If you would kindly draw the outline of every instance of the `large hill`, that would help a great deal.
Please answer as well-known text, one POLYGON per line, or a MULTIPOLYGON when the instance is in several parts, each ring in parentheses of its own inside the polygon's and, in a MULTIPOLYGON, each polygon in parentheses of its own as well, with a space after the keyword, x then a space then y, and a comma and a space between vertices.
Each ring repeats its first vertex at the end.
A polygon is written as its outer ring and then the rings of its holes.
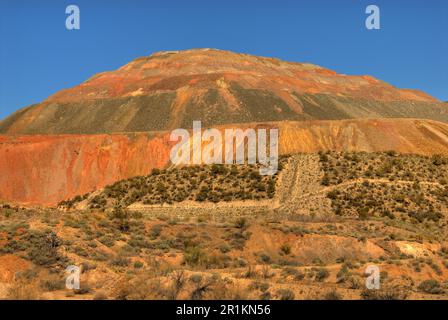
POLYGON ((346 76, 312 64, 286 62, 275 59, 210 49, 193 50, 156 53, 148 57, 139 58, 114 71, 101 73, 75 87, 60 91, 43 102, 18 111, 0 123, 0 199, 14 202, 53 205, 62 200, 101 188, 118 180, 149 173, 152 168, 169 167, 169 155, 173 142, 168 141, 170 130, 176 128, 192 128, 192 120, 202 120, 202 127, 216 126, 222 129, 234 127, 274 126, 280 130, 279 152, 283 155, 304 152, 312 153, 323 150, 352 151, 392 151, 428 155, 448 153, 448 106, 420 91, 400 89, 368 76, 346 76))
POLYGON ((135 60, 115 71, 99 74, 79 86, 59 92, 41 103, 18 111, 0 123, 0 299, 216 299, 220 300, 243 299, 448 299, 448 105, 418 91, 399 89, 368 76, 345 76, 314 65, 294 63, 209 49, 159 53, 135 60), (274 176, 260 176, 257 165, 213 165, 173 167, 169 155, 175 142, 170 141, 170 128, 192 128, 192 120, 202 120, 202 127, 231 128, 278 128, 279 170, 274 176), (82 266, 82 281, 80 290, 66 291, 64 271, 68 264, 82 266), (380 267, 381 290, 365 290, 366 267, 380 267))
POLYGON ((327 120, 373 118, 416 118, 448 121, 448 108, 445 104, 420 91, 400 89, 369 76, 346 76, 313 64, 287 62, 275 59, 210 49, 197 49, 193 50, 161 52, 137 59, 114 71, 97 74, 80 85, 58 92, 41 103, 21 109, 0 123, 0 134, 81 134, 167 130, 175 128, 191 128, 193 120, 202 120, 203 126, 212 126, 220 124, 290 120, 327 120))

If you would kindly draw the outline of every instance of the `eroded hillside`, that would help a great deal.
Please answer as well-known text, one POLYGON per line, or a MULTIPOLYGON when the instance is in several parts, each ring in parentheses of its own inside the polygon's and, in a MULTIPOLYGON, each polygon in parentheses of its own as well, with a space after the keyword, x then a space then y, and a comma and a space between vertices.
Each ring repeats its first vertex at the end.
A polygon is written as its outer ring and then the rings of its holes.
MULTIPOLYGON (((27 204, 54 205, 61 201, 99 189, 118 180, 149 174, 153 168, 165 168, 170 165, 169 156, 171 149, 175 142, 169 142, 169 132, 153 133, 115 134, 108 135, 0 136, 0 199, 8 201, 27 204)), ((223 130, 227 127, 232 128, 248 128, 267 127, 279 129, 279 153, 283 155, 305 152, 310 153, 329 150, 341 151, 348 150, 373 152, 391 150, 399 152, 425 155, 440 154, 448 154, 448 125, 440 122, 409 119, 382 119, 378 120, 360 120, 283 122, 263 124, 237 124, 218 127, 223 130)))

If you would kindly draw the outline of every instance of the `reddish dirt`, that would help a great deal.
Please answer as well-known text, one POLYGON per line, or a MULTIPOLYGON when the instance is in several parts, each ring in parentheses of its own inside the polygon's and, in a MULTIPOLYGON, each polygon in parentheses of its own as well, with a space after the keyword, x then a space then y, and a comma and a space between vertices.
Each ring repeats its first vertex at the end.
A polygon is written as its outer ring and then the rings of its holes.
POLYGON ((99 73, 80 85, 69 89, 63 90, 52 96, 47 100, 62 102, 103 98, 113 98, 131 95, 139 90, 139 94, 147 94, 151 92, 163 90, 177 90, 184 87, 193 88, 216 87, 216 80, 236 81, 245 88, 258 88, 273 91, 295 90, 299 93, 322 93, 340 95, 346 94, 353 97, 372 98, 384 101, 409 100, 422 101, 437 101, 436 99, 418 90, 399 89, 393 86, 369 76, 351 76, 337 73, 313 64, 285 62, 278 59, 261 57, 227 51, 211 49, 194 49, 191 50, 155 53, 148 57, 142 57, 135 60, 114 71, 99 73), (212 69, 214 74, 209 74, 212 69))
MULTIPOLYGON (((0 199, 25 204, 54 205, 63 200, 101 188, 115 181, 138 175, 148 174, 152 168, 160 168, 169 165, 169 155, 173 142, 169 142, 169 133, 150 134, 146 133, 134 134, 65 135, 13 136, 0 136, 0 199)), ((379 151, 394 150, 399 152, 429 155, 437 153, 448 154, 448 124, 433 121, 405 119, 384 119, 378 120, 311 121, 271 123, 270 126, 279 128, 280 137, 279 148, 281 154, 326 150, 379 151)), ((245 124, 240 126, 232 124, 231 128, 254 126, 256 124, 245 124)))
POLYGON ((29 262, 17 256, 8 254, 6 255, 0 256, 0 282, 10 282, 14 277, 15 273, 26 270, 30 266, 29 262))
POLYGON ((0 136, 0 166, 2 174, 0 176, 0 199, 22 203, 48 205, 53 205, 62 200, 100 188, 117 180, 129 177, 148 173, 153 167, 163 167, 169 158, 170 147, 169 136, 165 135, 152 135, 146 134, 118 135, 72 135, 50 136, 18 136, 12 137, 0 136))

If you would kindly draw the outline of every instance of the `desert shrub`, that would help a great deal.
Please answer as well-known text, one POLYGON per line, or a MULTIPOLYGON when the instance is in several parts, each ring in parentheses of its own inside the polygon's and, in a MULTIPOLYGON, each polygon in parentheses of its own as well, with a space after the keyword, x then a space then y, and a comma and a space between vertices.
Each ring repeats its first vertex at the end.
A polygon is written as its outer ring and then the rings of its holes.
POLYGON ((265 291, 264 293, 263 291, 259 297, 260 300, 271 300, 272 298, 272 296, 270 292, 269 291, 265 291))
POLYGON ((270 267, 267 265, 263 265, 261 269, 260 274, 263 279, 267 279, 271 278, 276 274, 272 272, 270 267))
POLYGON ((254 267, 250 265, 249 265, 245 271, 241 274, 241 277, 246 278, 248 279, 253 278, 257 276, 257 273, 254 267))
POLYGON ((361 293, 361 298, 364 300, 404 300, 408 297, 406 291, 401 288, 385 288, 387 289, 374 290, 364 289, 361 293))
POLYGON ((329 160, 329 158, 327 154, 320 152, 319 153, 320 161, 323 162, 328 162, 329 160))
POLYGON ((26 244, 15 240, 10 240, 10 241, 1 247, 0 248, 0 253, 7 254, 13 253, 19 251, 25 250, 26 248, 26 244))
POLYGON ((158 224, 151 227, 150 232, 150 236, 152 240, 153 240, 160 236, 161 232, 163 228, 163 226, 162 224, 158 224))
POLYGON ((131 247, 139 249, 144 248, 150 248, 151 246, 151 244, 146 240, 144 236, 140 235, 132 235, 130 239, 127 242, 127 244, 131 247))
POLYGON ((99 209, 104 208, 104 207, 107 203, 106 199, 104 199, 102 195, 97 195, 91 199, 90 202, 90 208, 95 209, 99 209))
POLYGON ((178 299, 178 296, 180 293, 184 288, 187 282, 187 279, 184 270, 174 270, 169 276, 171 282, 165 292, 166 297, 170 300, 174 300, 178 299))
POLYGON ((103 251, 99 250, 94 252, 90 255, 90 257, 92 260, 101 261, 106 261, 110 259, 110 254, 107 253, 103 251))
POLYGON ((246 229, 248 226, 249 225, 247 219, 243 217, 239 218, 235 221, 235 227, 241 229, 246 229))
POLYGON ((37 300, 41 298, 41 294, 39 288, 36 284, 22 281, 16 281, 8 288, 6 297, 10 300, 37 300))
POLYGON ((35 269, 27 269, 23 271, 16 272, 15 277, 15 279, 21 280, 25 280, 29 281, 37 277, 38 273, 35 269))
POLYGON ((50 232, 30 231, 24 238, 24 240, 28 241, 30 248, 28 252, 27 257, 36 264, 42 266, 48 266, 53 265, 57 263, 62 263, 65 259, 58 253, 58 248, 61 244, 61 240, 54 232, 50 232))
POLYGON ((200 248, 196 246, 192 247, 190 247, 185 250, 184 255, 184 263, 191 266, 197 266, 204 265, 206 262, 208 257, 207 256, 205 252, 200 248))
POLYGON ((328 198, 333 200, 337 198, 339 194, 339 191, 338 190, 334 190, 329 192, 328 191, 327 196, 328 198))
POLYGON ((437 280, 433 279, 429 279, 431 280, 426 280, 420 283, 418 287, 418 291, 419 290, 426 293, 433 294, 442 294, 444 291, 440 284, 437 280))
POLYGON ((80 246, 76 246, 72 248, 72 251, 79 256, 84 257, 88 257, 88 252, 82 247, 80 246))
POLYGON ((357 209, 359 219, 365 220, 366 219, 369 217, 369 208, 367 207, 362 207, 357 209))
POLYGON ((40 285, 41 288, 46 291, 52 291, 63 290, 65 287, 65 282, 62 278, 55 276, 45 279, 41 280, 40 285))
POLYGON ((271 262, 271 258, 267 253, 263 252, 262 252, 258 254, 259 258, 259 259, 262 263, 266 263, 266 264, 271 262))
POLYGON ((294 279, 296 281, 302 281, 305 277, 305 273, 299 270, 297 270, 297 274, 295 274, 294 279))
POLYGON ((130 225, 130 221, 131 215, 128 210, 125 209, 118 206, 115 206, 113 210, 109 217, 114 223, 119 230, 123 232, 129 231, 130 225))
POLYGON ((358 278, 353 276, 349 276, 346 282, 348 283, 348 287, 351 289, 360 289, 362 286, 363 285, 361 280, 358 278))
POLYGON ((9 208, 5 208, 2 210, 5 217, 7 218, 11 217, 14 212, 14 210, 9 208))
POLYGON ((330 179, 328 175, 326 174, 325 174, 322 179, 321 182, 322 185, 325 186, 329 186, 330 184, 330 179))
POLYGON ((329 277, 329 273, 327 269, 325 268, 320 268, 316 270, 315 275, 315 280, 321 282, 328 278, 329 277))
POLYGON ((83 262, 82 261, 81 266, 82 273, 86 273, 91 270, 94 270, 98 267, 96 266, 98 265, 87 262, 83 262))
POLYGON ((300 272, 300 271, 292 267, 286 267, 282 269, 282 275, 285 276, 295 276, 299 274, 300 272))
POLYGON ((266 282, 254 281, 249 285, 249 289, 254 290, 258 290, 262 292, 264 292, 268 290, 270 286, 269 283, 266 282))
POLYGON ((70 227, 73 228, 80 229, 82 226, 82 222, 78 220, 76 220, 70 217, 71 218, 66 218, 64 222, 64 226, 70 227))
POLYGON ((280 248, 280 252, 285 255, 289 255, 291 252, 291 246, 288 244, 287 243, 283 244, 280 248))
POLYGON ((281 289, 277 291, 277 295, 280 301, 281 300, 293 300, 295 299, 295 295, 293 291, 289 289, 281 289))
POLYGON ((88 293, 92 292, 92 289, 90 284, 85 282, 83 282, 80 287, 79 289, 74 289, 73 292, 78 295, 88 294, 88 293))
POLYGON ((437 155, 433 155, 431 159, 433 164, 437 166, 444 165, 448 164, 448 159, 442 156, 443 155, 435 154, 437 155))
POLYGON ((442 271, 439 265, 438 265, 430 259, 429 259, 426 261, 428 265, 432 268, 437 275, 442 275, 442 271))
POLYGON ((335 290, 331 290, 324 295, 324 299, 327 300, 342 300, 342 296, 335 290))
POLYGON ((193 283, 194 287, 193 291, 191 293, 190 299, 193 300, 199 300, 203 299, 204 295, 211 290, 213 285, 216 283, 217 279, 213 276, 209 277, 205 277, 199 276, 201 277, 191 278, 190 279, 193 283))
POLYGON ((211 173, 215 175, 226 175, 228 171, 227 169, 224 165, 214 164, 211 167, 211 173))
POLYGON ((248 261, 246 259, 239 257, 234 261, 234 265, 237 267, 246 267, 248 265, 248 261))
POLYGON ((118 256, 116 257, 110 261, 110 264, 111 266, 126 267, 130 264, 130 259, 120 256, 118 256))
POLYGON ((163 291, 163 287, 158 279, 151 278, 146 275, 135 277, 128 277, 118 282, 115 289, 116 292, 115 299, 122 300, 137 300, 158 299, 165 298, 163 291))
POLYGON ((231 251, 231 250, 230 246, 226 244, 223 244, 219 246, 219 248, 220 252, 225 253, 227 253, 231 251))
POLYGON ((112 236, 106 235, 99 238, 98 241, 108 247, 110 247, 114 246, 115 242, 115 240, 112 236))
POLYGON ((342 283, 346 281, 350 275, 350 273, 347 264, 343 264, 337 274, 337 281, 338 283, 342 283))

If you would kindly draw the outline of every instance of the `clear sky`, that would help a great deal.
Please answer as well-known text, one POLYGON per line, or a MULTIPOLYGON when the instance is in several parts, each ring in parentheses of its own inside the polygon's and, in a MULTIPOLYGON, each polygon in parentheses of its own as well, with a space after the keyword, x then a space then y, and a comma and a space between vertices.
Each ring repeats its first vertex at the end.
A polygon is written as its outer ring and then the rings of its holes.
POLYGON ((192 0, 188 1, 150 0, 117 0, 113 1, 91 0, 0 0, 0 120, 19 108, 41 101, 61 89, 77 85, 96 73, 117 68, 137 57, 157 51, 208 47, 279 58, 291 61, 315 63, 341 73, 359 75, 369 74, 399 87, 420 89, 442 100, 448 100, 448 0, 274 0, 192 0), (81 12, 81 30, 68 31, 65 27, 65 7, 70 4, 78 5, 81 12), (365 8, 370 4, 378 5, 381 10, 381 30, 366 30, 365 25, 365 8))

